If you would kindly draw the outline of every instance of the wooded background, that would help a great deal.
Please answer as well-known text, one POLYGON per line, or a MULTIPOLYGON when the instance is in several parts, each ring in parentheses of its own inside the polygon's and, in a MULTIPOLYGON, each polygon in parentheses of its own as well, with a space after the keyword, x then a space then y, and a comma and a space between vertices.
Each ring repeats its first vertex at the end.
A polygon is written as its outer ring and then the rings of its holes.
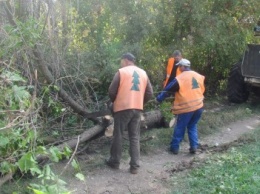
POLYGON ((18 168, 22 171, 32 170, 32 166, 26 166, 22 156, 26 155, 28 160, 36 159, 36 151, 39 145, 46 145, 42 137, 47 136, 61 139, 73 134, 77 134, 99 123, 98 119, 89 115, 93 112, 105 109, 108 99, 107 90, 112 79, 119 66, 119 57, 126 52, 131 52, 136 56, 138 66, 146 70, 152 83, 156 95, 160 92, 165 75, 166 62, 170 54, 176 49, 181 50, 185 58, 190 59, 192 68, 206 77, 206 96, 225 95, 226 86, 228 73, 233 64, 242 58, 247 43, 259 43, 259 39, 254 37, 253 29, 260 17, 260 0, 137 0, 133 1, 117 0, 0 0, 0 86, 1 90, 0 101, 0 171, 2 175, 12 173, 18 168))

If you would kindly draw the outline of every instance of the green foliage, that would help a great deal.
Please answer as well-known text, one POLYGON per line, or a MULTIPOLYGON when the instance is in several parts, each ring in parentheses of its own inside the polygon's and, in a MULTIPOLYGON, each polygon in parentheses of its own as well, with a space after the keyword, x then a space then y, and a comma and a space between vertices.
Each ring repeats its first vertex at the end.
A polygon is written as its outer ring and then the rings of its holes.
POLYGON ((49 85, 48 86, 44 86, 42 90, 42 95, 41 93, 42 101, 43 105, 46 106, 47 110, 46 112, 45 110, 45 114, 50 114, 51 116, 58 117, 66 110, 63 106, 62 103, 57 100, 56 101, 53 97, 53 93, 54 94, 59 91, 59 88, 57 86, 49 85))
MULTIPOLYGON (((1 125, 0 134, 1 140, 0 149, 1 161, 0 173, 5 174, 11 172, 15 172, 18 166, 21 165, 21 168, 25 171, 29 170, 25 167, 27 166, 22 166, 23 161, 25 161, 25 157, 31 157, 24 154, 29 150, 33 149, 33 143, 36 139, 36 135, 35 131, 29 129, 29 125, 25 124, 21 128, 14 123, 23 121, 23 115, 26 109, 30 107, 31 96, 27 89, 27 87, 22 85, 26 82, 20 75, 14 72, 8 71, 2 71, 0 76, 5 82, 1 82, 0 86, 2 93, 0 97, 0 101, 1 119, 1 125), (21 163, 16 163, 16 159, 22 158, 21 163)), ((25 118, 25 122, 30 118, 25 118)), ((30 160, 32 165, 34 161, 30 160)))
MULTIPOLYGON (((33 126, 38 122, 35 114, 30 117, 29 114, 23 114, 32 110, 32 97, 26 86, 23 86, 25 79, 13 71, 2 71, 0 77, 5 81, 0 83, 0 87, 2 92, 0 102, 0 108, 2 115, 0 119, 2 124, 0 134, 1 143, 0 144, 0 173, 3 175, 10 173, 15 173, 18 169, 23 174, 37 175, 41 180, 41 184, 31 184, 31 189, 36 193, 44 193, 49 194, 58 193, 69 193, 66 190, 64 181, 60 180, 59 177, 52 172, 49 165, 45 165, 43 169, 39 167, 36 157, 41 154, 41 155, 49 157, 53 162, 57 162, 66 156, 67 160, 71 154, 71 150, 69 148, 65 147, 63 151, 57 149, 59 148, 52 147, 48 149, 42 146, 37 145, 38 134, 36 130, 33 130, 33 126), (22 122, 22 126, 18 124, 22 122)), ((82 175, 78 174, 77 176, 82 179, 82 175)))
POLYGON ((25 154, 20 158, 18 162, 18 166, 21 172, 26 172, 24 173, 30 172, 34 175, 35 173, 39 174, 41 172, 40 169, 39 169, 36 161, 33 157, 32 153, 27 153, 25 154))
MULTIPOLYGON (((191 60, 193 68, 206 76, 207 94, 214 94, 225 91, 227 75, 232 64, 241 58, 247 42, 260 42, 254 38, 252 30, 259 17, 259 0, 250 0, 245 3, 243 0, 221 1, 194 1, 186 0, 180 1, 174 0, 169 2, 165 1, 144 1, 124 2, 120 0, 98 1, 94 0, 86 1, 80 0, 73 2, 64 1, 62 5, 57 1, 53 5, 57 11, 54 17, 50 20, 54 23, 45 25, 44 17, 36 18, 27 17, 26 21, 15 20, 18 27, 6 26, 5 30, 8 35, 1 44, 3 54, 1 56, 7 58, 10 53, 19 53, 18 57, 22 57, 24 61, 34 63, 29 56, 35 44, 39 45, 44 51, 43 55, 53 73, 59 75, 64 81, 63 87, 69 90, 71 81, 81 91, 81 95, 87 98, 95 99, 96 102, 104 99, 107 94, 107 89, 114 74, 119 67, 118 59, 122 53, 129 51, 136 55, 138 65, 144 68, 148 73, 155 88, 161 89, 162 82, 164 78, 165 62, 174 49, 179 49, 183 51, 184 56, 191 60), (58 65, 57 61, 62 61, 58 65)), ((41 11, 40 16, 46 16, 41 11)), ((74 94, 74 88, 71 93, 74 94)))
MULTIPOLYGON (((216 92, 225 91, 224 84, 230 68, 235 62, 241 58, 248 42, 258 42, 253 35, 253 25, 255 25, 259 16, 259 10, 256 10, 260 3, 254 0, 250 1, 245 4, 244 1, 195 1, 185 0, 183 1, 171 1, 171 3, 162 2, 156 8, 159 12, 157 26, 159 35, 155 33, 150 35, 160 39, 158 42, 160 46, 165 49, 165 58, 175 49, 179 49, 183 51, 184 56, 191 60, 192 64, 192 68, 198 71, 206 76, 207 94, 215 94, 216 92)), ((154 64, 155 58, 163 56, 161 54, 151 58, 150 64, 154 64)), ((160 85, 162 77, 156 83, 160 85)), ((158 71, 149 68, 149 70, 158 71)))
POLYGON ((71 163, 72 166, 77 173, 76 173, 75 177, 81 181, 85 181, 85 177, 81 172, 81 170, 79 162, 77 160, 73 159, 71 163))
POLYGON ((166 122, 170 122, 170 121, 173 117, 174 116, 171 110, 172 110, 172 106, 173 100, 172 98, 172 102, 168 101, 163 101, 160 105, 160 109, 164 118, 166 122))
POLYGON ((4 94, 0 96, 0 103, 1 109, 6 109, 10 108, 12 110, 23 110, 29 107, 30 101, 31 96, 28 90, 27 86, 23 86, 22 83, 24 84, 25 80, 18 74, 14 72, 8 71, 2 71, 0 75, 1 79, 5 80, 4 81, 0 86, 3 93, 4 94))
POLYGON ((66 182, 65 182, 58 177, 60 176, 55 175, 52 171, 49 165, 45 165, 43 169, 41 173, 42 174, 39 174, 38 178, 42 178, 41 180, 41 184, 32 183, 29 188, 36 194, 51 194, 55 193, 60 194, 69 194, 72 192, 67 191, 66 187, 66 182))
POLYGON ((16 53, 16 51, 21 51, 19 52, 25 51, 24 56, 26 56, 26 50, 29 48, 33 48, 35 45, 39 40, 41 34, 39 26, 36 20, 32 18, 31 18, 25 22, 17 20, 16 22, 17 26, 16 27, 9 25, 4 25, 3 28, 5 31, 6 35, 8 35, 8 38, 2 38, 2 40, 0 44, 2 48, 6 48, 4 49, 0 49, 0 58, 4 58, 8 59, 9 56, 11 58, 14 53, 16 53))

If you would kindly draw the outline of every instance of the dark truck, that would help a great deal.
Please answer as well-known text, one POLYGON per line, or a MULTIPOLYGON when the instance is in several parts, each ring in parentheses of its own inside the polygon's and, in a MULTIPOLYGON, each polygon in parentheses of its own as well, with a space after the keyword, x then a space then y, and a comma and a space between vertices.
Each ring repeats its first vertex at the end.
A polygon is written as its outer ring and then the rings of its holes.
MULTIPOLYGON (((229 74, 227 86, 227 93, 228 99, 230 102, 237 103, 241 103, 246 102, 248 98, 251 91, 258 95, 260 94, 260 45, 256 44, 248 44, 247 48, 241 61, 238 62, 234 65, 229 74)), ((255 36, 260 36, 260 22, 258 22, 258 24, 254 29, 255 36)))

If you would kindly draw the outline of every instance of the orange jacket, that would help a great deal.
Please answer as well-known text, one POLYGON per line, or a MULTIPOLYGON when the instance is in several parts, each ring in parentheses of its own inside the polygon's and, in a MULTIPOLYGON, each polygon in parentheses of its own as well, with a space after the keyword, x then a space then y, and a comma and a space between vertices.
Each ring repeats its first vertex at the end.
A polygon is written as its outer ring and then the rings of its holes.
POLYGON ((174 72, 171 71, 173 71, 175 62, 175 59, 172 57, 170 57, 168 61, 167 67, 166 70, 166 76, 165 80, 163 84, 164 89, 166 85, 167 85, 170 78, 171 77, 175 78, 175 77, 181 73, 180 69, 177 67, 176 66, 177 70, 176 68, 176 74, 175 72, 176 75, 172 75, 172 73, 174 74, 174 72))
POLYGON ((148 77, 145 71, 140 68, 136 66, 127 66, 119 69, 120 77, 120 82, 116 98, 114 102, 114 106, 113 108, 114 112, 116 112, 129 109, 136 109, 143 110, 144 96, 147 84, 148 78, 148 77))
POLYGON ((175 99, 173 105, 173 113, 176 114, 180 114, 194 111, 198 109, 203 107, 203 102, 204 96, 203 94, 205 90, 204 83, 204 81, 205 77, 199 74, 194 71, 185 71, 176 77, 179 85, 179 91, 175 93, 175 99))

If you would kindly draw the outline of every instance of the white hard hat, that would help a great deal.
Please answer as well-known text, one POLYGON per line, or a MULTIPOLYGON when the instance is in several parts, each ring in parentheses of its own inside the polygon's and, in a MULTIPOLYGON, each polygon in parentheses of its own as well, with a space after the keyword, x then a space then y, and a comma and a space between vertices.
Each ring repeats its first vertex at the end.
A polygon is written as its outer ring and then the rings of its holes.
POLYGON ((190 67, 191 64, 189 60, 185 59, 181 59, 176 65, 180 65, 190 67))

